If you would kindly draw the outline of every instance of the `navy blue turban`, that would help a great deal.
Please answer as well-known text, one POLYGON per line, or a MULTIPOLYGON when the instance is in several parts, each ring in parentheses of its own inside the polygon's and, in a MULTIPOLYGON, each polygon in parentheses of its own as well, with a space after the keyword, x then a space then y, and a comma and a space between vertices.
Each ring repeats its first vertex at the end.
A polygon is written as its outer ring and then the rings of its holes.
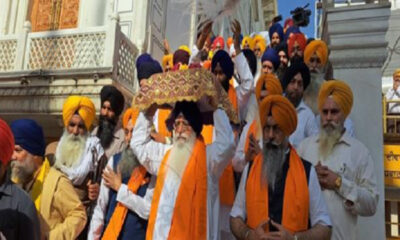
POLYGON ((151 62, 145 62, 141 64, 137 70, 138 80, 147 79, 151 77, 154 74, 163 72, 162 68, 158 61, 155 60, 151 62))
POLYGON ((305 91, 310 82, 310 72, 307 66, 304 62, 298 61, 292 63, 291 64, 286 70, 281 81, 283 90, 286 91, 286 89, 288 85, 296 74, 301 73, 303 81, 303 86, 305 91))
POLYGON ((197 136, 200 136, 203 126, 203 121, 201 113, 198 107, 196 102, 180 101, 182 102, 176 102, 175 106, 170 115, 170 117, 166 120, 166 124, 168 128, 168 130, 172 132, 174 123, 177 117, 182 113, 185 119, 187 120, 197 136))
POLYGON ((45 141, 42 127, 33 120, 29 119, 19 119, 21 120, 16 120, 12 122, 10 126, 15 139, 15 145, 19 145, 25 150, 29 152, 30 154, 38 156, 44 156, 45 152, 45 141))
POLYGON ((273 64, 274 68, 274 70, 277 70, 280 64, 280 59, 278 53, 272 48, 268 48, 263 54, 261 59, 261 63, 263 63, 265 61, 269 61, 273 64))
POLYGON ((283 40, 284 35, 283 31, 283 27, 278 23, 276 23, 272 25, 269 29, 269 38, 272 39, 272 35, 276 32, 277 32, 281 41, 283 40))
POLYGON ((151 55, 147 53, 143 53, 145 54, 142 54, 137 58, 136 63, 136 68, 137 70, 140 66, 142 64, 146 62, 151 62, 155 60, 151 57, 151 55))
POLYGON ((217 65, 219 63, 223 71, 226 76, 228 81, 231 79, 234 73, 234 65, 231 58, 228 53, 224 50, 218 50, 214 56, 213 55, 211 66, 212 72, 214 72, 217 65))

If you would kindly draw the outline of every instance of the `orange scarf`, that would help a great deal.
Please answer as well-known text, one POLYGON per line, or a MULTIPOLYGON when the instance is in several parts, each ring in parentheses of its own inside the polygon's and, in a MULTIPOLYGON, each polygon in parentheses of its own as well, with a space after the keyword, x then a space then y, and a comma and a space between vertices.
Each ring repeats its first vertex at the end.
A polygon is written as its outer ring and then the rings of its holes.
MULTIPOLYGON (((198 240, 207 238, 207 171, 206 148, 204 142, 201 138, 198 138, 194 145, 191 156, 188 162, 183 175, 175 204, 174 212, 172 218, 168 239, 183 239, 198 240)), ((166 168, 170 152, 170 149, 164 157, 159 170, 150 212, 146 237, 147 240, 153 239, 153 233, 158 211, 158 207, 166 175, 168 171, 166 168)))
MULTIPOLYGON (((114 239, 118 239, 121 230, 125 220, 128 210, 124 205, 118 202, 113 213, 108 225, 105 231, 102 239, 108 239, 106 240, 114 239)), ((132 193, 136 193, 140 186, 146 183, 145 178, 146 174, 146 170, 143 166, 139 166, 134 169, 128 182, 128 188, 132 193)))
POLYGON ((169 109, 159 109, 158 112, 158 133, 165 137, 171 137, 172 135, 170 131, 168 129, 165 122, 168 118, 171 112, 171 110, 169 109))
MULTIPOLYGON (((233 206, 234 201, 235 197, 235 191, 234 172, 233 168, 232 163, 229 163, 222 174, 219 182, 219 186, 220 202, 225 205, 229 206, 233 206)), ((229 99, 237 113, 238 113, 238 108, 236 91, 231 80, 230 83, 228 91, 228 95, 229 99)))
MULTIPOLYGON (((282 225, 287 229, 293 233, 308 230, 309 206, 309 192, 305 170, 300 158, 294 149, 291 147, 290 152, 289 167, 286 179, 283 204, 282 217, 282 225)), ((250 170, 246 186, 246 198, 247 220, 247 225, 254 229, 263 221, 269 219, 268 200, 268 187, 267 183, 261 185, 263 159, 262 152, 256 157, 250 170)), ((268 227, 264 230, 268 231, 268 227)))
POLYGON ((213 139, 213 132, 214 126, 211 124, 207 125, 203 125, 203 128, 201 134, 203 138, 206 145, 208 145, 212 143, 213 139))

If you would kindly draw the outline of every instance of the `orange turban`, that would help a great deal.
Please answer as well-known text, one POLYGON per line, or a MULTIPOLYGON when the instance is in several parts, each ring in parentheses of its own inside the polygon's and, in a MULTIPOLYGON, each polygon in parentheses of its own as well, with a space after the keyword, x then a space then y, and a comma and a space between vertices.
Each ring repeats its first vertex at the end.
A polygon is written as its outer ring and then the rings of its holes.
POLYGON ((232 44, 233 44, 233 38, 231 37, 229 37, 226 42, 226 44, 228 48, 229 49, 230 49, 232 44))
POLYGON ((290 136, 296 129, 297 125, 297 114, 296 110, 290 101, 286 98, 280 95, 270 95, 262 100, 259 108, 261 124, 263 128, 265 127, 267 122, 268 116, 272 115, 273 118, 276 122, 280 129, 286 136, 290 136))
POLYGON ((348 116, 351 111, 351 110, 353 103, 353 94, 351 89, 349 85, 346 83, 342 81, 338 80, 330 80, 323 83, 320 89, 318 99, 318 105, 319 111, 322 111, 322 108, 326 100, 330 95, 333 99, 339 106, 343 112, 346 118, 348 116))
POLYGON ((321 40, 313 40, 307 45, 304 51, 304 61, 307 65, 308 64, 311 57, 315 52, 321 61, 322 65, 325 65, 327 61, 328 57, 328 48, 325 42, 321 40))
POLYGON ((126 128, 130 120, 132 120, 132 123, 135 125, 136 120, 140 112, 139 109, 128 108, 124 113, 122 118, 123 128, 126 128))
POLYGON ((393 78, 398 77, 400 77, 400 68, 399 68, 395 70, 393 74, 393 78))
POLYGON ((254 48, 258 45, 261 51, 261 53, 265 53, 264 52, 266 48, 266 42, 264 37, 260 35, 257 35, 253 37, 253 46, 254 48))
POLYGON ((297 42, 301 50, 304 52, 306 45, 307 41, 303 33, 293 33, 289 39, 288 46, 288 52, 289 58, 292 54, 293 48, 295 43, 297 42))
POLYGON ((191 54, 191 52, 188 46, 186 45, 183 45, 179 46, 178 50, 182 50, 186 51, 190 56, 191 54))
POLYGON ((256 85, 255 89, 255 93, 257 98, 257 101, 260 97, 260 96, 263 86, 268 91, 268 95, 282 95, 283 93, 282 87, 280 82, 277 77, 273 74, 271 73, 267 73, 269 74, 262 74, 259 78, 256 85))
POLYGON ((253 39, 249 36, 245 36, 242 41, 241 48, 242 46, 242 50, 246 44, 248 44, 251 51, 252 49, 253 51, 254 46, 253 45, 253 39))
POLYGON ((70 120, 75 113, 78 113, 81 118, 83 119, 86 129, 89 130, 95 118, 96 111, 93 103, 88 97, 80 96, 71 96, 67 98, 68 99, 64 102, 63 109, 63 113, 62 111, 64 126, 68 126, 70 120))
POLYGON ((167 54, 169 55, 164 55, 162 59, 162 66, 164 70, 165 70, 167 66, 170 66, 171 69, 173 66, 173 54, 167 54))

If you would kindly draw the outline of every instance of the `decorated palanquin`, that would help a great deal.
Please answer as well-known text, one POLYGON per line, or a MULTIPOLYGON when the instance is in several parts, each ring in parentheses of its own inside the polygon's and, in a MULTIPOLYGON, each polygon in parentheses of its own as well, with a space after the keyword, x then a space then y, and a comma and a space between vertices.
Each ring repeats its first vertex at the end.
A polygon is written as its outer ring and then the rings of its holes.
POLYGON ((192 101, 197 102, 201 112, 203 113, 203 120, 205 124, 212 124, 212 113, 218 106, 224 109, 232 123, 238 124, 239 122, 238 116, 228 98, 227 92, 220 90, 222 89, 219 83, 211 72, 200 68, 161 73, 153 75, 151 78, 147 79, 143 85, 141 85, 140 90, 134 99, 133 97, 132 106, 141 110, 149 108, 153 103, 165 107, 172 107, 176 101, 192 101))

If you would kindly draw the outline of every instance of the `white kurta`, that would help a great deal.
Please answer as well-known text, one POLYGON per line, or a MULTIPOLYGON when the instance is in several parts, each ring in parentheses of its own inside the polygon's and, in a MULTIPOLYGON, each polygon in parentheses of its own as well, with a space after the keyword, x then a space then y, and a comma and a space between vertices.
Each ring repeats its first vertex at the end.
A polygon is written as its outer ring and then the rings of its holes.
POLYGON ((296 109, 298 118, 297 125, 295 132, 293 132, 289 138, 289 140, 292 145, 296 150, 297 148, 301 142, 303 140, 308 137, 319 134, 318 133, 318 127, 316 121, 315 116, 309 107, 305 104, 303 100, 302 100, 296 109))
MULTIPOLYGON (((207 146, 206 150, 207 158, 207 173, 208 177, 207 182, 207 223, 208 239, 219 239, 219 224, 218 220, 219 214, 219 180, 222 173, 232 157, 234 152, 234 136, 228 118, 223 110, 218 109, 214 113, 215 139, 213 143, 207 146)), ((172 145, 160 144, 150 139, 151 121, 146 118, 143 113, 140 113, 133 131, 133 136, 130 145, 141 163, 153 175, 157 175, 161 163, 167 151, 171 149, 172 145)), ((169 232, 176 199, 181 180, 168 166, 167 172, 160 198, 158 210, 154 228, 153 239, 167 239, 169 232)))
MULTIPOLYGON (((342 178, 342 184, 339 190, 335 191, 329 190, 324 190, 323 194, 327 203, 333 225, 332 234, 332 239, 356 239, 356 232, 357 216, 370 216, 375 213, 377 204, 379 198, 374 170, 373 160, 367 148, 361 142, 345 133, 334 148, 332 153, 327 160, 320 162, 333 171, 339 174, 342 178), (344 204, 346 199, 355 203, 351 208, 344 204)), ((318 142, 319 136, 314 136, 304 140, 298 148, 298 152, 301 157, 309 161, 314 165, 320 161, 318 150, 318 142)))
MULTIPOLYGON (((318 181, 317 175, 315 171, 314 167, 311 167, 310 172, 308 184, 309 194, 309 216, 310 222, 312 227, 318 224, 326 226, 330 226, 332 225, 331 221, 325 201, 321 192, 321 188, 318 181)), ((231 217, 241 217, 245 222, 247 218, 246 199, 246 187, 248 176, 248 172, 249 164, 247 164, 243 171, 237 195, 231 213, 231 217)))
MULTIPOLYGON (((396 91, 392 88, 390 88, 386 94, 386 99, 389 100, 400 100, 400 89, 399 87, 396 91)), ((391 113, 400 113, 400 104, 398 103, 389 103, 388 111, 386 112, 391 113)))
POLYGON ((93 161, 93 157, 92 150, 96 150, 98 156, 97 161, 98 161, 100 157, 104 154, 104 150, 101 146, 99 139, 95 136, 91 135, 86 142, 85 150, 78 164, 72 167, 68 168, 64 166, 60 166, 60 171, 67 175, 67 176, 74 186, 80 186, 86 178, 90 171, 94 170, 95 165, 93 161))
MULTIPOLYGON (((156 178, 152 177, 147 189, 145 196, 141 197, 131 192, 126 184, 122 184, 117 194, 116 200, 121 203, 131 211, 135 212, 137 215, 143 219, 148 219, 149 214, 153 195, 156 178)), ((109 193, 110 189, 105 185, 103 179, 102 180, 100 186, 100 190, 99 195, 96 206, 94 210, 89 229, 88 234, 88 240, 96 240, 100 238, 104 230, 105 216, 106 218, 108 203, 109 205, 109 193)), ((112 157, 108 160, 107 166, 113 168, 114 158, 112 157)))

